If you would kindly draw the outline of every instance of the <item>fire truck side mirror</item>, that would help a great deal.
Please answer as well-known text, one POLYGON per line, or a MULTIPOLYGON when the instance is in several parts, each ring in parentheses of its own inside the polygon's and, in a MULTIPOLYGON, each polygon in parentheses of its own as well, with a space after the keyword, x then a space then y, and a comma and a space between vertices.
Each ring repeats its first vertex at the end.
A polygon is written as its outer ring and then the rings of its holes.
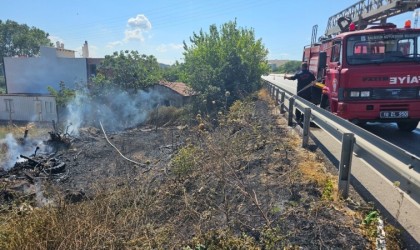
POLYGON ((320 52, 319 54, 318 65, 318 69, 322 69, 326 68, 327 54, 326 52, 320 52))

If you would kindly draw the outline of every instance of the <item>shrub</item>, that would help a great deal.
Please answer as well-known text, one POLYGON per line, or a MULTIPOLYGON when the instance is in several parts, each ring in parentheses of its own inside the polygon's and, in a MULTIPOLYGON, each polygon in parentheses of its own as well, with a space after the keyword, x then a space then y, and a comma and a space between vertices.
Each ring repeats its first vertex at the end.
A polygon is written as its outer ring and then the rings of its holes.
POLYGON ((193 146, 189 145, 180 149, 171 162, 173 172, 180 177, 185 176, 190 174, 192 170, 196 165, 197 161, 199 158, 198 154, 199 150, 193 146))

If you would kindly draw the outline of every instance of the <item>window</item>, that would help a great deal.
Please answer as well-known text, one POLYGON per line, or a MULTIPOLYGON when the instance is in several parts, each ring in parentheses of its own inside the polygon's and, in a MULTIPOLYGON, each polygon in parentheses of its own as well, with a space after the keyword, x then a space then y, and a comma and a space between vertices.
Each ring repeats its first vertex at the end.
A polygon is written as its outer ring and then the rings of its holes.
POLYGON ((412 39, 405 39, 403 40, 399 40, 398 42, 397 51, 401 53, 401 55, 411 55, 415 53, 414 48, 414 40, 412 39))
POLYGON ((364 55, 371 54, 369 55, 380 54, 384 54, 385 50, 385 48, 384 43, 380 42, 376 43, 356 43, 353 48, 353 54, 356 55, 364 55))
POLYGON ((331 56, 331 62, 341 62, 341 41, 335 41, 332 47, 331 56))
POLYGON ((346 57, 349 64, 359 65, 360 64, 384 63, 407 62, 419 61, 419 45, 420 33, 371 33, 373 34, 361 35, 356 35, 348 37, 347 40, 346 57))

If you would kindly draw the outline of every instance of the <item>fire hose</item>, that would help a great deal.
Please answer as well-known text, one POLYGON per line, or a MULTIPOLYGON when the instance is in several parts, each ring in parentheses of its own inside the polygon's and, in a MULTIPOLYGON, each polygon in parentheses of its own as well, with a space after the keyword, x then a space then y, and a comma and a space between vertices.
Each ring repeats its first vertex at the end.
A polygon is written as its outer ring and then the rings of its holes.
POLYGON ((123 155, 117 147, 110 142, 106 134, 102 124, 103 123, 99 122, 103 133, 106 140, 120 155, 123 158, 128 161, 133 163, 137 165, 141 165, 141 163, 135 161, 130 159, 123 155))

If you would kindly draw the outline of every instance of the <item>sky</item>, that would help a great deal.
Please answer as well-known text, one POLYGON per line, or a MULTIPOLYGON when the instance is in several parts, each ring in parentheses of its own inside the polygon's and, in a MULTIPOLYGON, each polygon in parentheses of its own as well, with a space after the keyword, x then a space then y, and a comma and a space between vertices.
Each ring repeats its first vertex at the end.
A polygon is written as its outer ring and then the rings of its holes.
MULTIPOLYGON (((100 0, 79 0, 63 1, 41 0, 34 1, 22 0, 0 0, 0 21, 12 20, 18 23, 38 28, 48 33, 52 41, 64 43, 64 48, 76 51, 76 57, 81 57, 82 46, 86 40, 89 45, 89 57, 101 58, 117 51, 135 50, 142 54, 155 56, 160 63, 170 64, 183 61, 183 42, 189 42, 189 38, 195 33, 202 31, 208 33, 209 27, 213 24, 220 28, 222 24, 236 20, 238 28, 254 29, 256 39, 260 39, 269 52, 267 60, 301 60, 303 47, 311 43, 312 27, 318 25, 317 37, 324 34, 327 23, 329 17, 358 2, 357 0, 320 0, 316 1, 304 0, 153 0, 100 0)), ((399 27, 403 27, 405 20, 411 19, 414 24, 414 12, 409 12, 388 19, 388 22, 394 22, 399 27)))

